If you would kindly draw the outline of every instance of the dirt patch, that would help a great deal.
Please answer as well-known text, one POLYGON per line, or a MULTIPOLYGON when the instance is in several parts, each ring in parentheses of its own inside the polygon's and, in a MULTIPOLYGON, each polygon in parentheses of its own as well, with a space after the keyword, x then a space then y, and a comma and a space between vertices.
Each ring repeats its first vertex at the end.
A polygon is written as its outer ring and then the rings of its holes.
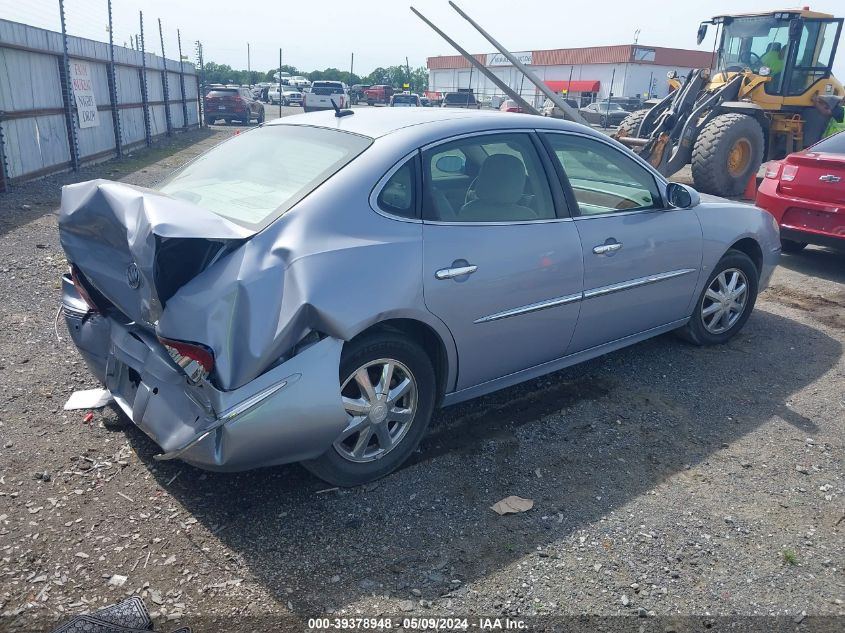
POLYGON ((845 330, 845 291, 839 291, 824 295, 806 292, 794 287, 776 284, 769 287, 763 296, 768 299, 789 307, 808 312, 819 321, 831 327, 845 330))

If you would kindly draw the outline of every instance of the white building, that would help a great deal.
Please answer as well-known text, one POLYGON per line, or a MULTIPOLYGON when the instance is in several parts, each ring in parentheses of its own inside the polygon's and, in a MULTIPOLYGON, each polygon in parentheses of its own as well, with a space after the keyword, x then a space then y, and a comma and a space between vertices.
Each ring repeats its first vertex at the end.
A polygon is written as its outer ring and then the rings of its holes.
MULTIPOLYGON (((535 74, 555 91, 580 101, 582 105, 611 96, 650 98, 665 96, 668 92, 666 77, 669 70, 685 76, 691 69, 710 67, 712 59, 711 52, 636 45, 619 45, 587 48, 542 50, 513 53, 524 64, 529 65, 535 74)), ((476 95, 501 96, 502 92, 496 85, 476 69, 461 55, 428 57, 429 92, 442 93, 472 88, 476 95)), ((508 85, 529 101, 541 103, 543 99, 538 89, 530 82, 499 53, 473 55, 508 85)))

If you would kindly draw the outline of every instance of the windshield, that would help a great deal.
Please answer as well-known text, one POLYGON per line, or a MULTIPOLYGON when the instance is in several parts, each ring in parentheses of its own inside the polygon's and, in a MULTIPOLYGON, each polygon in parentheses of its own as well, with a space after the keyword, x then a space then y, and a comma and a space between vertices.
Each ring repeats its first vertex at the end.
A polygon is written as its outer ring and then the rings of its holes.
POLYGON ((722 44, 718 54, 717 70, 733 70, 740 71, 748 67, 756 72, 764 65, 770 68, 772 75, 780 73, 783 69, 788 51, 789 39, 789 21, 785 19, 775 19, 769 16, 737 18, 725 23, 722 44))
POLYGON ((260 229, 293 206, 367 148, 372 139, 339 131, 304 126, 272 125, 254 129, 222 143, 183 167, 156 187, 161 192, 190 202, 250 228, 260 229))

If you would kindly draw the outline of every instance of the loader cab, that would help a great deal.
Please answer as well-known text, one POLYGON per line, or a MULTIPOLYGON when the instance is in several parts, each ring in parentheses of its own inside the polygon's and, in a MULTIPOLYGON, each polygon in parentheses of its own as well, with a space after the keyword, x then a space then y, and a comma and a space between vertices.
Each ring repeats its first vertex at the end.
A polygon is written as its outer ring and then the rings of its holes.
MULTIPOLYGON (((771 77, 764 87, 766 94, 786 97, 802 95, 816 82, 831 76, 831 70, 843 20, 810 11, 778 12, 763 15, 723 16, 715 17, 710 23, 715 24, 721 33, 715 64, 714 72, 741 72, 747 69, 758 75, 771 77)), ((707 23, 702 23, 698 35, 701 40, 706 32, 707 23)))

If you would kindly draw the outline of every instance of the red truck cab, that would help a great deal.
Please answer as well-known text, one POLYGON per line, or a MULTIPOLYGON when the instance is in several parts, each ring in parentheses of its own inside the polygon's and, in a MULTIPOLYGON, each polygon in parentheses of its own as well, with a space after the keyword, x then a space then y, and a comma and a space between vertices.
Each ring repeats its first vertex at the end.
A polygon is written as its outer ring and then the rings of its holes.
POLYGON ((364 96, 367 103, 370 107, 376 104, 388 104, 395 91, 390 85, 374 85, 364 90, 364 96))

